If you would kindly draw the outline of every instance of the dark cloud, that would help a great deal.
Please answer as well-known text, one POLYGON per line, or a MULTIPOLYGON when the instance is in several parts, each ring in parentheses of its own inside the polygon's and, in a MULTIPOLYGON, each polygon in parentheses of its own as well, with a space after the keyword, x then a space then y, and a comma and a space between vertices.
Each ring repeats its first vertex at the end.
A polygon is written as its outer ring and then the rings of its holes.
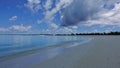
POLYGON ((61 14, 63 15, 62 19, 60 20, 62 20, 62 24, 60 25, 64 26, 68 26, 75 25, 79 23, 83 22, 89 19, 90 17, 90 19, 94 18, 97 12, 102 11, 102 10, 106 3, 108 5, 105 7, 109 7, 109 2, 110 4, 110 6, 113 0, 74 0, 72 4, 64 9, 65 10, 62 10, 61 14))

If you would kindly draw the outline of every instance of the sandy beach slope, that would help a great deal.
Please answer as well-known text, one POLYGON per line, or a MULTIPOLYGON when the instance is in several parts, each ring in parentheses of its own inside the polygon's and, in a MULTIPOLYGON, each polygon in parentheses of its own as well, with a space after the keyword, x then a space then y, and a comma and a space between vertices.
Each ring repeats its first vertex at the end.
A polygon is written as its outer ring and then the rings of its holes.
MULTIPOLYGON (((43 49, 39 51, 39 50, 34 53, 26 55, 21 56, 17 55, 15 58, 14 55, 10 57, 8 55, 9 59, 4 61, 0 61, 0 68, 120 68, 120 36, 86 36, 85 37, 89 37, 93 39, 91 41, 77 46, 71 47, 66 49, 66 47, 67 46, 63 45, 60 47, 50 47, 43 49), (46 60, 44 59, 47 58, 46 60), (62 48, 62 52, 61 50, 62 48)), ((69 46, 68 44, 67 47, 69 46)))
POLYGON ((68 50, 66 50, 63 54, 59 55, 54 58, 48 60, 42 63, 40 63, 34 64, 29 67, 34 68, 120 68, 120 36, 93 36, 94 38, 91 42, 87 43, 84 44, 79 46, 73 47, 68 50))

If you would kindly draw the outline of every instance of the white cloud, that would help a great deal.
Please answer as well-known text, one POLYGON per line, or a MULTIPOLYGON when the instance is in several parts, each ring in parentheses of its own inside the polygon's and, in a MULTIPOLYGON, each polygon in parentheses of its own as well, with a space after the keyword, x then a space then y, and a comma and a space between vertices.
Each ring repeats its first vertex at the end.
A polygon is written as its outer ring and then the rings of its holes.
POLYGON ((103 25, 104 26, 109 25, 120 26, 120 3, 115 4, 115 7, 111 10, 106 10, 98 13, 97 16, 98 14, 98 19, 94 20, 90 20, 86 21, 85 25, 89 26, 96 25, 103 25))
POLYGON ((14 25, 10 27, 9 26, 9 30, 21 32, 25 32, 29 31, 32 27, 33 26, 25 26, 22 24, 20 25, 14 25))
POLYGON ((62 28, 64 29, 60 29, 61 31, 59 32, 62 32, 65 33, 63 32, 68 33, 72 33, 73 31, 74 30, 67 27, 62 28))
POLYGON ((37 20, 37 23, 40 24, 44 21, 41 20, 37 20))
POLYGON ((51 11, 47 10, 49 11, 46 11, 45 16, 46 21, 47 20, 51 20, 54 19, 55 14, 58 12, 62 9, 70 5, 73 1, 74 0, 61 0, 57 3, 56 4, 55 9, 54 7, 51 11))
POLYGON ((34 13, 39 11, 41 9, 45 9, 46 11, 42 14, 44 14, 44 18, 41 20, 37 20, 37 23, 40 24, 45 21, 51 21, 55 18, 54 17, 56 14, 57 13, 62 9, 70 5, 73 1, 74 0, 62 0, 58 1, 56 0, 55 7, 54 8, 52 7, 53 3, 53 0, 46 0, 44 5, 42 4, 43 5, 39 4, 42 2, 39 0, 27 0, 27 3, 24 5, 33 12, 34 12, 34 13), (42 8, 42 6, 43 6, 43 7, 42 8))
POLYGON ((72 26, 72 29, 78 29, 78 26, 72 26))
POLYGON ((54 23, 50 23, 49 26, 49 28, 56 29, 60 27, 58 25, 54 23))
POLYGON ((41 30, 43 31, 40 33, 44 33, 57 34, 63 34, 76 33, 78 32, 77 29, 74 29, 70 27, 59 27, 61 28, 58 27, 56 28, 49 28, 45 30, 41 30))
POLYGON ((31 30, 32 26, 25 26, 22 24, 20 25, 13 25, 7 28, 2 28, 4 27, 0 28, 0 32, 27 32, 31 30))
POLYGON ((5 28, 0 28, 0 32, 7 32, 9 30, 5 28))
POLYGON ((16 21, 18 17, 16 16, 11 16, 13 17, 9 18, 9 21, 16 21))
POLYGON ((40 6, 41 1, 39 0, 27 0, 27 3, 24 5, 34 13, 37 12, 41 9, 41 4, 40 6))
POLYGON ((39 31, 37 32, 41 33, 45 34, 43 33, 47 34, 45 33, 52 34, 62 34, 67 33, 65 34, 72 33, 77 33, 78 27, 76 26, 62 27, 59 26, 59 25, 52 22, 47 22, 46 25, 47 23, 47 28, 46 29, 42 29, 39 31))
POLYGON ((48 10, 51 8, 53 3, 52 4, 52 0, 47 0, 44 6, 45 9, 48 10))
POLYGON ((77 29, 74 29, 70 27, 64 27, 60 28, 58 30, 54 31, 54 32, 62 34, 67 33, 67 34, 70 33, 77 33, 78 32, 77 29))

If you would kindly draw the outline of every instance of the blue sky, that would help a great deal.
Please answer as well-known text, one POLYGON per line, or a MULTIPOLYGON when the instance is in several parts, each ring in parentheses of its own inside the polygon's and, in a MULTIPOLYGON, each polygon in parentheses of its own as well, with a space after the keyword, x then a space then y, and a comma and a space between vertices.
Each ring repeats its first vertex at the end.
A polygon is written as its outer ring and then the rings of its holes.
POLYGON ((89 32, 103 32, 116 31, 120 31, 120 20, 119 22, 120 16, 120 5, 119 0, 8 0, 0 0, 0 33, 70 33, 89 32))

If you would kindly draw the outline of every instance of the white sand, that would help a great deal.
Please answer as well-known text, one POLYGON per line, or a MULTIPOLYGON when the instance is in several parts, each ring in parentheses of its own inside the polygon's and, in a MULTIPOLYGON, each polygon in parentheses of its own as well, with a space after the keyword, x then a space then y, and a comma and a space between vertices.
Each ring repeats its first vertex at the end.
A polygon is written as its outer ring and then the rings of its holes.
POLYGON ((63 53, 64 54, 59 55, 52 59, 50 59, 42 63, 39 63, 31 65, 31 68, 120 68, 120 36, 94 36, 94 38, 91 42, 78 46, 71 48, 63 53))
MULTIPOLYGON (((44 52, 41 51, 34 54, 26 55, 27 56, 22 56, 15 58, 2 62, 0 62, 0 68, 120 68, 120 36, 87 36, 95 39, 93 39, 93 40, 89 42, 78 46, 72 47, 66 50, 63 49, 63 52, 59 54, 58 55, 59 49, 60 48, 53 48, 52 50, 49 48, 44 48, 46 49, 45 52, 44 52), (44 57, 49 59, 46 60, 40 58, 45 58, 44 57), (44 53, 44 55, 41 56, 41 54, 42 54, 44 53), (41 60, 45 60, 43 61, 41 63, 41 60)), ((64 46, 63 47, 64 49, 64 46)))

